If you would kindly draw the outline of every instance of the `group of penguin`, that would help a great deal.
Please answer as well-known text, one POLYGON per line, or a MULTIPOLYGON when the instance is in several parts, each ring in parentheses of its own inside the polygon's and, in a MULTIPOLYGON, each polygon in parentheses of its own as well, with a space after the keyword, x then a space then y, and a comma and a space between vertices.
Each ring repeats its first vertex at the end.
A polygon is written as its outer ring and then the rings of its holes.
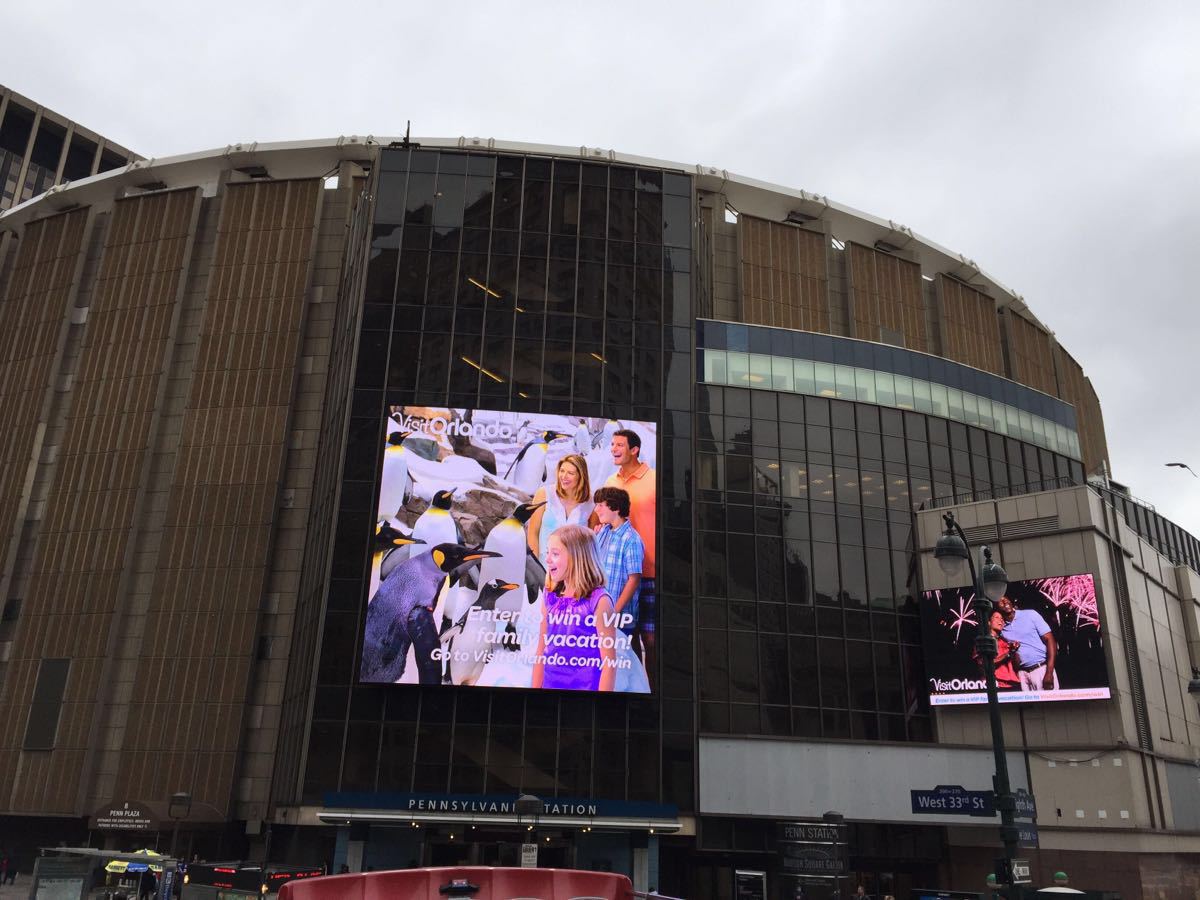
MULTIPOLYGON (((374 542, 361 674, 369 682, 396 682, 406 670, 409 641, 405 639, 407 613, 418 606, 431 608, 442 649, 442 683, 475 685, 498 647, 512 652, 522 648, 517 624, 523 622, 526 636, 540 624, 540 602, 546 569, 528 547, 525 525, 542 504, 520 503, 490 530, 481 548, 466 546, 452 511, 454 490, 438 489, 408 535, 403 532, 395 517, 414 492, 413 455, 405 446, 408 433, 393 420, 386 442, 374 542), (496 621, 504 621, 503 634, 496 634, 496 621), (471 615, 472 609, 492 615, 471 615)), ((572 436, 576 451, 584 453, 608 440, 620 424, 612 420, 595 436, 582 419, 574 436, 546 428, 523 446, 504 475, 507 482, 529 496, 553 476, 548 458, 551 444, 572 436)), ((465 464, 496 468, 492 452, 469 444, 470 453, 460 437, 452 448, 465 464)), ((438 471, 443 483, 451 472, 438 471)))
POLYGON ((466 546, 451 512, 453 491, 441 490, 434 495, 433 503, 417 520, 410 535, 403 534, 390 520, 381 517, 376 527, 370 601, 368 607, 362 671, 363 680, 395 682, 404 671, 404 659, 388 655, 389 646, 408 646, 395 633, 404 612, 416 606, 431 608, 443 650, 443 683, 475 684, 497 645, 512 651, 520 649, 516 626, 520 613, 538 602, 546 571, 527 546, 525 524, 540 504, 521 503, 491 530, 481 548, 466 546), (499 641, 493 635, 497 618, 505 620, 505 632, 499 641), (506 614, 502 615, 470 616, 472 610, 506 614))
MULTIPOLYGON (((388 433, 385 447, 379 504, 380 516, 390 516, 406 504, 413 491, 415 479, 413 469, 418 464, 405 443, 413 433, 397 428, 388 433)), ((573 436, 551 429, 541 431, 521 448, 503 477, 513 486, 530 496, 547 480, 552 443, 573 436)), ((453 460, 457 465, 478 467, 474 471, 497 475, 495 453, 470 442, 466 436, 456 435, 450 438, 454 456, 435 464, 442 481, 453 480, 456 475, 469 478, 469 471, 455 472, 448 468, 453 460)), ((573 439, 575 452, 587 456, 594 448, 607 447, 612 435, 620 426, 616 420, 610 420, 603 430, 593 436, 585 421, 581 419, 573 439)))

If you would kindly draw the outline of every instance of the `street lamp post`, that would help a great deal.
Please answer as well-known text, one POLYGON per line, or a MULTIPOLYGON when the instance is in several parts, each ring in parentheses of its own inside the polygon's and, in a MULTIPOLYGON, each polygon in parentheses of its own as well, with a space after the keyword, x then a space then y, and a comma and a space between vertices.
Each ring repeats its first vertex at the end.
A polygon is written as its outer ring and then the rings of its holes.
POLYGON ((538 824, 540 814, 543 809, 543 800, 531 794, 520 794, 515 803, 515 810, 517 815, 518 831, 524 817, 532 817, 533 823, 527 827, 527 831, 524 835, 520 835, 522 842, 520 864, 522 868, 526 867, 526 848, 532 845, 531 858, 536 867, 537 834, 534 830, 538 824))
POLYGON ((934 554, 944 572, 952 576, 960 573, 964 559, 968 565, 975 593, 974 605, 979 630, 974 644, 985 674, 992 743, 995 765, 993 781, 994 804, 1001 817, 1000 835, 1004 849, 1004 858, 997 861, 997 881, 1007 886, 1006 894, 1013 896, 1012 862, 1016 856, 1019 832, 1015 824, 1015 803, 1010 784, 995 673, 996 641, 988 626, 994 603, 1004 596, 1009 581, 1002 567, 993 562, 990 547, 980 546, 980 568, 976 568, 963 531, 954 518, 953 511, 942 516, 947 528, 936 543, 934 554))
POLYGON ((189 815, 193 797, 188 792, 179 792, 171 795, 168 806, 168 814, 173 821, 172 836, 170 850, 170 856, 175 858, 180 820, 184 819, 189 815))

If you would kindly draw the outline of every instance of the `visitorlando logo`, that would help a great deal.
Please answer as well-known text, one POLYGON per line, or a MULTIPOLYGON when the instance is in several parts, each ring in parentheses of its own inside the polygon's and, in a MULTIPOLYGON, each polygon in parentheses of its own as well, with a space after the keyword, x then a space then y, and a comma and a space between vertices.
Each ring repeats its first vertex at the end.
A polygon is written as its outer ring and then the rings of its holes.
POLYGON ((986 682, 982 680, 975 680, 959 678, 949 679, 942 679, 932 676, 929 680, 934 691, 938 692, 961 691, 966 690, 973 691, 986 690, 986 682))
POLYGON ((510 439, 514 436, 511 426, 505 424, 493 422, 477 424, 457 419, 450 421, 441 418, 431 419, 406 415, 399 422, 400 428, 406 431, 423 433, 436 436, 448 436, 479 437, 510 439))

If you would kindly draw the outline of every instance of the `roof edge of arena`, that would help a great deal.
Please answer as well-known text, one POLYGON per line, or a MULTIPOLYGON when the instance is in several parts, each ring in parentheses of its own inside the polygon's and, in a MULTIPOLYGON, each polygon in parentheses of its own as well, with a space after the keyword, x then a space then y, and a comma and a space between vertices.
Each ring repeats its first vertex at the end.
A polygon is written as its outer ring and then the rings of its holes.
MULTIPOLYGON (((694 176, 698 189, 723 193, 736 212, 781 222, 794 210, 828 222, 832 234, 840 240, 872 245, 884 241, 917 261, 924 275, 946 274, 961 280, 1052 333, 1029 309, 1023 297, 979 267, 974 260, 934 242, 902 224, 830 200, 826 195, 769 183, 704 164, 688 164, 593 147, 552 145, 474 137, 410 139, 413 147, 578 158, 582 161, 623 164, 673 170, 694 176)), ((315 171, 333 175, 342 161, 365 163, 381 148, 403 145, 405 137, 343 135, 335 138, 260 143, 249 141, 198 152, 130 161, 127 165, 85 179, 62 183, 0 215, 0 231, 21 232, 27 222, 50 214, 123 196, 125 191, 148 191, 200 185, 208 196, 215 194, 224 172, 262 165, 273 179, 313 177, 315 171)))

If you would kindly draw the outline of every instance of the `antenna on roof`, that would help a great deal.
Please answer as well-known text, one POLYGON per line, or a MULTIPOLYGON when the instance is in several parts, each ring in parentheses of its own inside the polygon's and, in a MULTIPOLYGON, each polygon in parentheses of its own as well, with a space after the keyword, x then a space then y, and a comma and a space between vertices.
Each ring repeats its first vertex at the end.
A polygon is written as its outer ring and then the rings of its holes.
POLYGON ((403 140, 391 142, 388 146, 392 148, 406 149, 413 148, 419 148, 421 144, 411 141, 410 137, 411 129, 411 120, 406 120, 406 128, 403 140))

